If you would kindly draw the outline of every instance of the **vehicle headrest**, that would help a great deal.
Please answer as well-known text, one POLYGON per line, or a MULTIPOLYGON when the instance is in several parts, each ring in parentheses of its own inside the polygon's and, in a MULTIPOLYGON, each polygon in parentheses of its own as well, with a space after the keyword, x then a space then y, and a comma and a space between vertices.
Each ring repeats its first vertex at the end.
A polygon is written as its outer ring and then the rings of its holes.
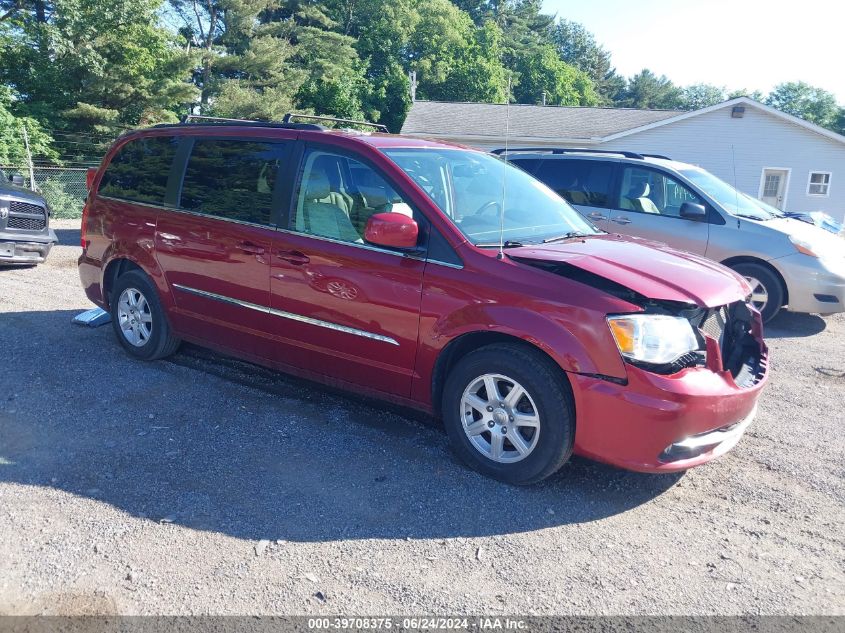
POLYGON ((327 176, 323 171, 312 167, 305 182, 305 197, 309 200, 320 200, 328 197, 331 192, 330 183, 327 176))
POLYGON ((636 198, 647 197, 650 192, 650 186, 647 182, 643 182, 630 187, 628 198, 636 198))

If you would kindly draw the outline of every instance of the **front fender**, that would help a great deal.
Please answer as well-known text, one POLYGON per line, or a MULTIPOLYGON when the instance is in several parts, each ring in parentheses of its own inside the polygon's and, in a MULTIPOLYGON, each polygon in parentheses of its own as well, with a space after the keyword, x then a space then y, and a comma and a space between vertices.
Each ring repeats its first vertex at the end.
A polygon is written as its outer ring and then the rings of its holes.
MULTIPOLYGON (((442 317, 429 319, 425 314, 421 320, 417 376, 434 376, 438 357, 452 342, 465 335, 476 333, 495 333, 523 341, 541 350, 554 360, 565 372, 609 376, 625 380, 627 371, 606 324, 605 315, 584 308, 552 306, 545 304, 536 304, 528 308, 489 303, 475 303, 461 308, 442 317)), ((431 385, 419 380, 416 398, 428 403, 432 398, 431 385)))

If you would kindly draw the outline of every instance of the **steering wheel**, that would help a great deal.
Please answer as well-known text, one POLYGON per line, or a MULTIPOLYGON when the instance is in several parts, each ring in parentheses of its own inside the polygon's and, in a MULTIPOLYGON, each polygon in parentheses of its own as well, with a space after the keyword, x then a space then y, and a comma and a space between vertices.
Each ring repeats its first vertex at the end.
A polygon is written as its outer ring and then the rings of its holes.
POLYGON ((498 216, 501 212, 502 206, 500 202, 496 200, 490 200, 482 205, 472 216, 477 217, 490 213, 491 209, 495 211, 498 216))

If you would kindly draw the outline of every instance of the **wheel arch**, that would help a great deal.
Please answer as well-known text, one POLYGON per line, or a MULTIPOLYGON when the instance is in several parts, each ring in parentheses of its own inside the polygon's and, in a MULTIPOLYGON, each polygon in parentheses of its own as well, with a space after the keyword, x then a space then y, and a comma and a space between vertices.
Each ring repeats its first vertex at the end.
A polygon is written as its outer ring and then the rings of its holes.
MULTIPOLYGON (((437 356, 432 374, 431 392, 433 410, 438 418, 442 415, 441 402, 446 379, 453 367, 463 358, 475 350, 491 345, 505 343, 518 345, 526 349, 539 353, 549 361, 558 371, 570 390, 572 389, 566 372, 553 357, 540 347, 517 336, 502 332, 486 331, 471 331, 458 336, 451 340, 437 356)), ((573 412, 574 414, 575 401, 573 397, 573 412)), ((573 416, 573 420, 577 420, 577 416, 573 416)))
POLYGON ((107 265, 103 274, 103 300, 110 306, 111 291, 118 277, 130 270, 138 270, 145 273, 142 267, 135 262, 125 257, 118 257, 111 260, 107 265))
POLYGON ((753 264, 761 266, 773 273, 779 282, 783 293, 783 305, 788 305, 789 301, 789 291, 787 285, 783 276, 778 269, 769 262, 753 256, 738 256, 731 257, 719 263, 732 269, 735 265, 742 264, 753 264))

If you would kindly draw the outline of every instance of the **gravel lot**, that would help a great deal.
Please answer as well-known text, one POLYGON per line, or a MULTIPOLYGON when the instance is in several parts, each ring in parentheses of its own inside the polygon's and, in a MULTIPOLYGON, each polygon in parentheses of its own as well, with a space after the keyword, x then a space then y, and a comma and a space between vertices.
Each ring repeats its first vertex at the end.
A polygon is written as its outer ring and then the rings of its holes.
POLYGON ((546 483, 517 489, 484 478, 459 465, 449 451, 444 433, 434 423, 189 346, 171 360, 147 364, 128 359, 115 341, 110 327, 89 329, 71 325, 71 317, 90 306, 77 279, 78 221, 56 221, 60 242, 45 265, 29 269, 0 269, 0 342, 4 369, 0 381, 0 613, 126 614, 547 614, 845 614, 845 318, 781 314, 768 331, 773 370, 758 418, 741 443, 724 458, 681 476, 637 475, 575 458, 546 483))

